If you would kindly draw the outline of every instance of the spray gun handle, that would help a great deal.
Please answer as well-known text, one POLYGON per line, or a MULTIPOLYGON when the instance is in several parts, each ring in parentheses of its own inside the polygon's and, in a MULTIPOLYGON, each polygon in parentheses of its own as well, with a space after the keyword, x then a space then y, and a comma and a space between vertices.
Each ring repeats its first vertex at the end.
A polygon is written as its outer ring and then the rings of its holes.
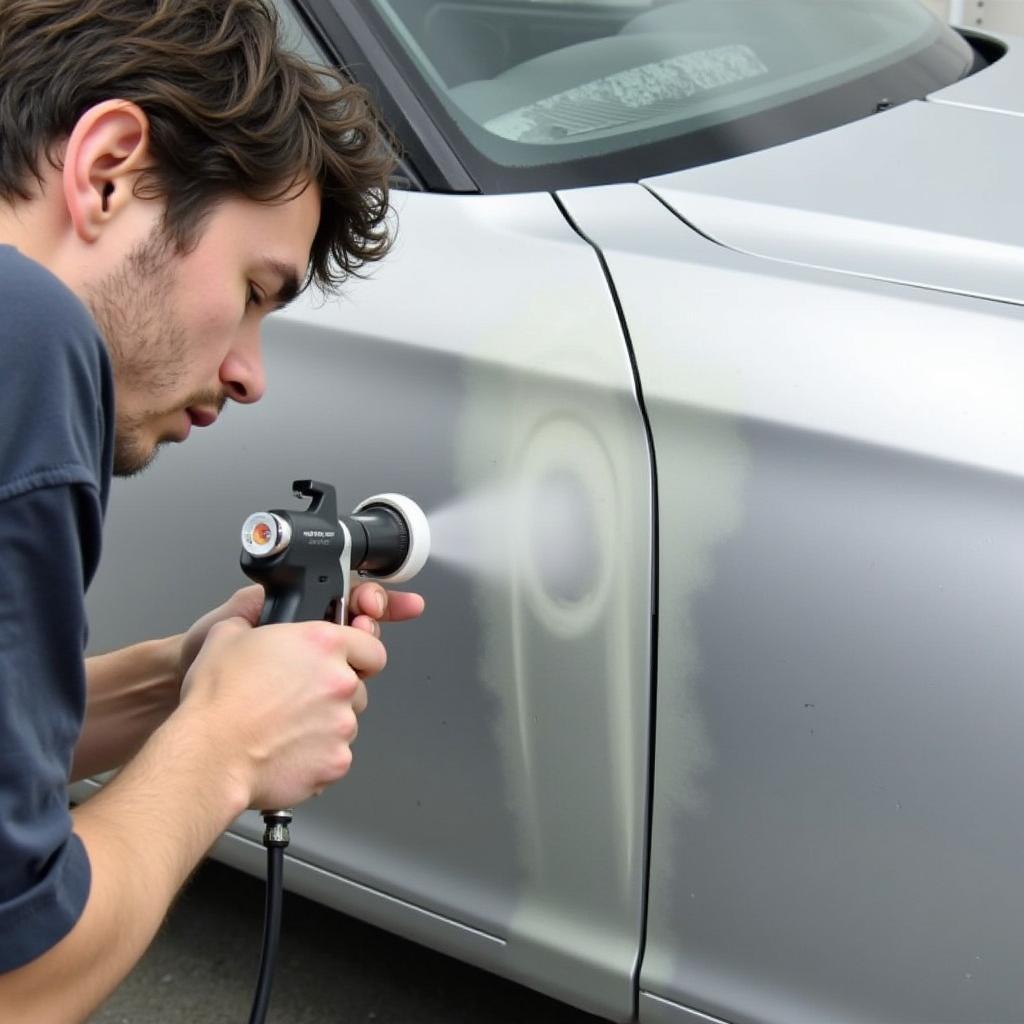
POLYGON ((325 615, 326 605, 319 605, 316 613, 309 607, 309 601, 304 599, 304 592, 301 586, 290 589, 266 589, 264 604, 259 621, 260 626, 276 623, 288 623, 323 619, 325 615))

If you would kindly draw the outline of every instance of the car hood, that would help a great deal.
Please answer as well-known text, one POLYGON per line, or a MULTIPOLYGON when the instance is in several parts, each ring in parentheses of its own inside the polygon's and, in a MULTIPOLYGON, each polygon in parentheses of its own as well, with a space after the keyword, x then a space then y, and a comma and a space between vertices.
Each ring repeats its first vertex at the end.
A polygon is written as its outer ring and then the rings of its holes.
POLYGON ((1009 89, 1015 80, 1024 86, 1024 39, 1010 40, 1008 53, 990 68, 933 95, 799 141, 724 162, 648 179, 642 183, 693 228, 726 247, 761 257, 918 286, 1024 304, 1024 110, 1023 89, 1009 89))

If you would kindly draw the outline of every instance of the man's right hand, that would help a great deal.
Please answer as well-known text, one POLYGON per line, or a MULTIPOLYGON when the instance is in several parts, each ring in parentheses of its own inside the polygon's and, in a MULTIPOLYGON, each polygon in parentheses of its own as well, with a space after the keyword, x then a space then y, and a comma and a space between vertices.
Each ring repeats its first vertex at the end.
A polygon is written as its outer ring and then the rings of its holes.
POLYGON ((275 624, 256 628, 240 616, 213 625, 183 684, 181 705, 172 717, 187 717, 205 739, 223 753, 224 767, 243 788, 248 805, 257 809, 295 806, 345 775, 352 762, 351 745, 358 731, 357 717, 367 706, 365 680, 377 674, 387 662, 383 643, 367 631, 326 622, 275 624))

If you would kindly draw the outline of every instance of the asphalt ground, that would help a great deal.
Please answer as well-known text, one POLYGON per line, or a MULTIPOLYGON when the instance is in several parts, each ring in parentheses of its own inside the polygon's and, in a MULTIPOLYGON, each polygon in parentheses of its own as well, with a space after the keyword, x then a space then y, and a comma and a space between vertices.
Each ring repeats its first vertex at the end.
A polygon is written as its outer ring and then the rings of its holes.
MULTIPOLYGON (((267 1024, 557 1024, 605 1024, 599 1019, 286 891, 279 960, 267 1024)), ((258 971, 264 892, 262 881, 210 860, 201 867, 171 911, 153 946, 110 1001, 89 1020, 94 1024, 246 1024, 258 971)))

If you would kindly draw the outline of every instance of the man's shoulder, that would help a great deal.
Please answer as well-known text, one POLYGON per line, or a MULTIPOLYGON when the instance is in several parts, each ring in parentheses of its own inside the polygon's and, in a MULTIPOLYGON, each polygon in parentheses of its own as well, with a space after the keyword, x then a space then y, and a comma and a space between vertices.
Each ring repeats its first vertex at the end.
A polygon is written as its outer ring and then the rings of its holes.
POLYGON ((0 373, 0 501, 34 487, 63 483, 89 483, 104 493, 109 475, 113 398, 109 360, 94 320, 79 299, 54 275, 13 248, 0 246, 0 360, 10 371, 0 373))

